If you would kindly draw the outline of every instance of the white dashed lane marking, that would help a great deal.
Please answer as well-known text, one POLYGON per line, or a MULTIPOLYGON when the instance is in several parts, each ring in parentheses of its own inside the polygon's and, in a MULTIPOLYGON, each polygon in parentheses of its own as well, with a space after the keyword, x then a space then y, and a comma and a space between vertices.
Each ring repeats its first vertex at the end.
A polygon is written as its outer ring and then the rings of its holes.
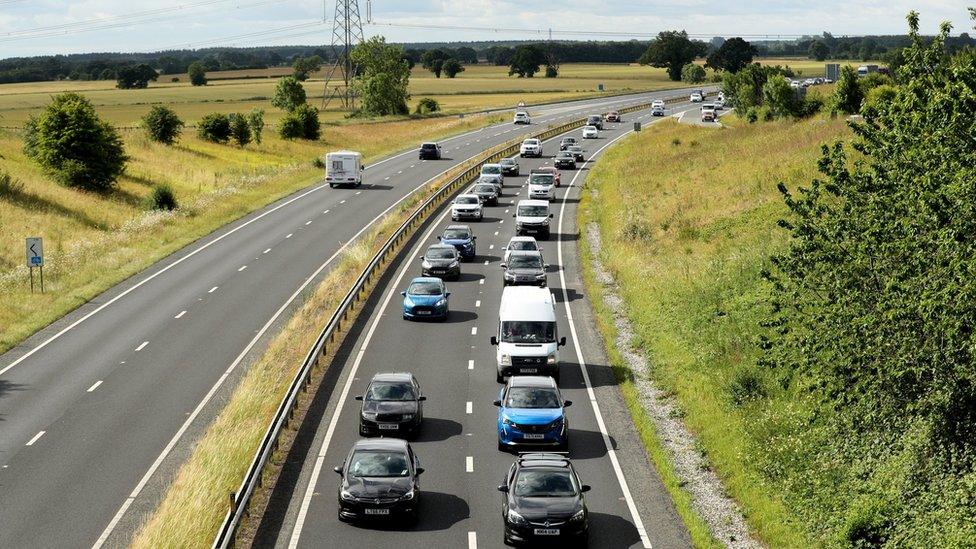
POLYGON ((208 293, 212 293, 216 291, 219 287, 220 286, 215 286, 208 290, 208 293))
POLYGON ((261 253, 265 254, 269 253, 271 250, 271 248, 269 248, 265 250, 261 253))
POLYGON ((39 432, 26 443, 25 446, 31 446, 38 441, 38 440, 47 432, 43 430, 39 432))
POLYGON ((468 363, 468 368, 469 370, 473 370, 474 366, 474 360, 469 360, 468 363))
POLYGON ((477 327, 472 327, 471 332, 471 334, 472 336, 477 334, 477 327))
POLYGON ((174 316, 174 319, 179 319, 183 317, 187 312, 188 311, 184 310, 174 316))
POLYGON ((138 352, 142 350, 148 345, 149 341, 143 341, 135 350, 135 352, 138 352))
POLYGON ((103 382, 104 381, 100 380, 96 382, 92 385, 92 386, 88 388, 86 392, 92 392, 96 390, 103 382))
POLYGON ((472 414, 473 410, 473 403, 470 401, 469 400, 466 404, 466 413, 468 414, 472 414))
POLYGON ((238 270, 239 273, 247 268, 247 265, 242 265, 238 270))
POLYGON ((466 471, 467 473, 473 472, 474 467, 473 456, 467 456, 465 465, 466 471))

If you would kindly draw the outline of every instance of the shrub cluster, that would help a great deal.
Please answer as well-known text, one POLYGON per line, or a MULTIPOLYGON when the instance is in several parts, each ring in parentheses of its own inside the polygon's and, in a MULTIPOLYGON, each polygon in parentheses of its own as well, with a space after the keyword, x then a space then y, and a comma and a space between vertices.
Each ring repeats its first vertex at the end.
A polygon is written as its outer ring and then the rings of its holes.
POLYGON ((316 140, 320 138, 321 127, 318 115, 318 109, 307 105, 302 105, 293 111, 286 114, 282 119, 279 126, 279 135, 284 139, 299 139, 316 140))

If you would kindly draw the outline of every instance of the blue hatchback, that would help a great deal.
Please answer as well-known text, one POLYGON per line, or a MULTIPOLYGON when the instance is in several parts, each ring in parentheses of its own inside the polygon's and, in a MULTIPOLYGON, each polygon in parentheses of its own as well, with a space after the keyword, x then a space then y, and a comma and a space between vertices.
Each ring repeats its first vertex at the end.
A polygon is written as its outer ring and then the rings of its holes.
POLYGON ((493 403, 499 407, 497 422, 498 448, 503 451, 517 446, 553 447, 560 451, 565 451, 568 447, 568 421, 565 415, 565 408, 571 405, 571 401, 563 401, 557 385, 553 378, 546 376, 512 376, 501 391, 499 399, 493 403))
POLYGON ((445 283, 440 279, 432 277, 419 277, 413 279, 406 290, 400 293, 404 297, 402 311, 404 319, 426 318, 447 319, 449 312, 449 300, 450 292, 446 291, 445 283))
POLYGON ((469 226, 465 225, 450 225, 438 239, 441 243, 451 245, 456 248, 463 259, 470 260, 476 258, 476 237, 469 226))

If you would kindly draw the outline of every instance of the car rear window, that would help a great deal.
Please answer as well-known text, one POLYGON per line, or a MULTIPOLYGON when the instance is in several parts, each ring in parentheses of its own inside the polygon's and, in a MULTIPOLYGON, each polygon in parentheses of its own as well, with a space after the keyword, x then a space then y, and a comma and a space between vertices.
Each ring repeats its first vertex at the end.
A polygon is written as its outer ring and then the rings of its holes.
POLYGON ((405 477, 409 475, 409 469, 406 455, 398 452, 380 451, 357 451, 352 456, 347 470, 349 475, 355 477, 405 477))
POLYGON ((465 239, 469 238, 469 233, 467 230, 459 229, 449 229, 444 232, 443 237, 446 239, 465 239))
POLYGON ((437 148, 437 145, 435 144, 423 144, 422 147, 423 149, 428 150, 432 150, 437 148))

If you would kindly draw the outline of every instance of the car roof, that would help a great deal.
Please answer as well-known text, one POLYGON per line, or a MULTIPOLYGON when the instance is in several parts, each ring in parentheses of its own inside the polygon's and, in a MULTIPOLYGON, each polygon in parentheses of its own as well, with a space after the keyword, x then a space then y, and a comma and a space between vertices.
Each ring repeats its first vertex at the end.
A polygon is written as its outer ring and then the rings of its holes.
POLYGON ((373 438, 369 439, 364 439, 357 441, 354 445, 354 450, 376 450, 399 451, 406 452, 408 447, 407 441, 401 439, 389 438, 373 438))
POLYGON ((535 238, 536 237, 528 236, 513 236, 510 240, 510 242, 525 241, 537 242, 535 238))
POLYGON ((572 464, 568 456, 563 453, 549 452, 532 452, 519 454, 517 461, 520 468, 533 467, 561 468, 572 469, 572 464))
POLYGON ((511 250, 510 257, 519 256, 526 256, 541 257, 541 252, 537 250, 511 250))
POLYGON ((473 194, 466 193, 462 194, 461 194, 456 198, 473 198, 477 199, 478 198, 477 195, 473 194))
MULTIPOLYGON (((428 247, 428 251, 435 249, 448 249, 456 252, 456 248, 454 246, 447 244, 438 243, 432 245, 428 247)), ((423 276, 418 278, 424 278, 423 276)), ((441 279, 436 279, 439 280, 441 279)))
POLYGON ((524 140, 523 139, 523 143, 528 142, 539 142, 540 140, 536 138, 528 138, 524 140))
POLYGON ((530 174, 533 173, 542 173, 551 174, 558 171, 555 167, 549 166, 545 166, 536 168, 530 170, 530 174))
POLYGON ((567 151, 561 151, 556 155, 559 156, 567 156, 571 154, 567 151))
POLYGON ((553 378, 549 376, 511 376, 509 379, 509 387, 549 387, 556 388, 556 384, 553 378))
POLYGON ((516 163, 517 161, 513 158, 505 158, 500 160, 499 164, 508 163, 516 163))
POLYGON ((448 226, 445 230, 462 230, 460 229, 466 230, 470 232, 472 228, 468 225, 454 224, 448 226))
POLYGON ((409 372, 387 372, 385 373, 378 373, 373 376, 372 381, 397 382, 409 382, 413 380, 413 374, 409 372))
POLYGON ((549 201, 545 200, 531 199, 519 200, 517 206, 548 206, 550 205, 549 201))
MULTIPOLYGON (((439 278, 435 277, 414 277, 410 282, 410 284, 417 283, 424 283, 428 282, 433 283, 438 283, 443 285, 443 281, 439 278)), ((381 375, 380 373, 376 375, 381 375)), ((450 247, 453 248, 453 246, 450 247)))
POLYGON ((431 145, 437 146, 439 144, 436 142, 424 142, 422 145, 422 146, 426 146, 431 145))
POLYGON ((508 286, 503 289, 499 312, 499 320, 504 321, 509 320, 555 322, 555 316, 554 299, 550 289, 531 286, 508 286))
POLYGON ((486 167, 496 167, 501 165, 497 163, 486 163, 482 165, 482 169, 486 167))

